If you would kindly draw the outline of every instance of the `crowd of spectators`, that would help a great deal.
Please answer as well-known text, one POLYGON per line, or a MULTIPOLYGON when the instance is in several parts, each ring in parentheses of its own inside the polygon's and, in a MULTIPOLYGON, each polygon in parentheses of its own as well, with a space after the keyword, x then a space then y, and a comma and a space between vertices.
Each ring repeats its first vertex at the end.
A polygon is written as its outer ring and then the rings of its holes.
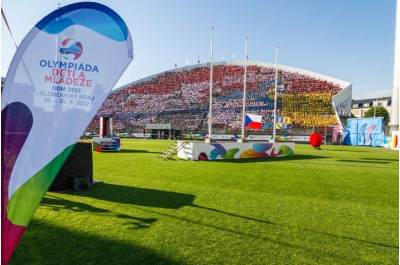
POLYGON ((117 114, 122 112, 122 106, 128 96, 126 94, 122 93, 111 93, 106 99, 98 111, 96 116, 101 117, 101 116, 105 116, 107 117, 111 115, 109 114, 117 114))
MULTIPOLYGON (((210 71, 209 67, 199 67, 189 70, 165 72, 147 81, 134 84, 109 95, 91 123, 89 128, 94 128, 99 125, 98 120, 100 116, 113 117, 113 126, 115 130, 128 130, 135 127, 143 128, 144 124, 157 123, 170 123, 173 127, 185 131, 198 131, 207 127, 209 105, 210 71)), ((297 73, 281 71, 278 74, 278 84, 283 84, 278 88, 277 109, 279 115, 291 117, 294 126, 305 127, 314 127, 329 126, 337 124, 335 113, 331 103, 331 98, 341 90, 338 85, 297 73)), ((244 67, 237 65, 218 65, 213 68, 213 126, 234 131, 240 130, 242 121, 244 67)), ((268 129, 273 121, 275 79, 275 69, 251 65, 247 69, 246 96, 246 113, 258 114, 263 116, 263 126, 268 129)))
POLYGON ((336 117, 331 101, 332 93, 328 92, 324 92, 320 93, 300 94, 282 94, 282 115, 290 117, 296 122, 297 126, 304 127, 322 127, 337 123, 336 117))
POLYGON ((99 118, 94 118, 89 124, 86 130, 86 131, 95 132, 99 132, 100 130, 100 122, 99 118))

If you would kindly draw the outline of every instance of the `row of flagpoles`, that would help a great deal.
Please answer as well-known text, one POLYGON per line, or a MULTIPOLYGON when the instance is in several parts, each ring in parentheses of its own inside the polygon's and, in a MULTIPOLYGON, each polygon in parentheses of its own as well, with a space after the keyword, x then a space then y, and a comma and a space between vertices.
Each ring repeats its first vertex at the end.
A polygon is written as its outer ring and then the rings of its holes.
MULTIPOLYGON (((197 59, 197 64, 200 64, 201 62, 199 55, 197 59)), ((224 61, 224 58, 222 52, 221 54, 220 61, 224 61)), ((236 56, 234 52, 232 56, 233 60, 236 60, 236 56)), ((189 59, 187 58, 185 62, 187 66, 188 64, 189 66, 189 59)), ((179 66, 178 63, 175 62, 174 65, 175 69, 176 68, 179 66)))
MULTIPOLYGON (((244 73, 243 96, 242 123, 242 127, 241 138, 239 141, 244 141, 245 137, 245 126, 254 123, 259 124, 261 130, 261 125, 262 115, 248 114, 245 113, 246 103, 246 89, 247 75, 248 53, 248 47, 247 49, 248 41, 248 37, 246 37, 245 44, 245 66, 244 73)), ((210 88, 209 95, 210 93, 209 104, 208 129, 208 138, 206 138, 206 141, 211 142, 212 140, 212 103, 213 95, 212 97, 213 81, 213 33, 214 29, 212 26, 211 33, 211 51, 210 84, 210 88)), ((275 79, 274 100, 273 133, 272 142, 275 142, 276 130, 276 108, 277 104, 278 72, 278 51, 279 47, 277 45, 276 50, 276 56, 275 79)), ((174 67, 177 67, 176 63, 174 67)))

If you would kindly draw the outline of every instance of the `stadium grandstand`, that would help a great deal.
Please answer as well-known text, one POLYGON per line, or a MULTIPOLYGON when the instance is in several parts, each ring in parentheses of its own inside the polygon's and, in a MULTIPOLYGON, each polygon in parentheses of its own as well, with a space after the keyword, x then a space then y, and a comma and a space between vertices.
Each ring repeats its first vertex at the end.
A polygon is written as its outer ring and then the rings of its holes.
MULTIPOLYGON (((95 132, 99 130, 99 117, 112 117, 114 132, 140 132, 146 124, 170 124, 174 130, 184 133, 206 133, 208 126, 207 118, 209 107, 210 64, 199 64, 174 69, 147 77, 114 90, 105 101, 86 130, 95 132)), ((351 117, 351 107, 352 84, 348 82, 306 70, 280 65, 278 73, 279 87, 277 101, 277 115, 291 117, 292 131, 308 128, 326 128, 330 129, 336 125, 342 126, 341 118, 351 117)), ((241 129, 244 70, 244 62, 219 62, 213 64, 213 133, 239 133, 241 129)), ((262 130, 251 132, 258 133, 268 133, 272 131, 273 123, 275 76, 275 65, 270 63, 250 62, 247 69, 246 113, 258 114, 263 116, 262 130)))

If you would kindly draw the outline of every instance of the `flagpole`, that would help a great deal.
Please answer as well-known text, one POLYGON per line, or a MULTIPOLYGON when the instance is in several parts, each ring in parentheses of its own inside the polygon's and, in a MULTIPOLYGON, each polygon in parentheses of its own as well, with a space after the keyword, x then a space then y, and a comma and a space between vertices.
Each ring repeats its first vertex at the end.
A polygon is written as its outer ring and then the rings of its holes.
POLYGON ((18 48, 18 46, 16 42, 9 26, 5 15, 3 10, 1 7, 1 13, 5 23, 7 27, 11 37, 13 41, 16 48, 17 50, 18 48))
POLYGON ((247 47, 248 37, 246 37, 245 46, 245 59, 244 76, 244 80, 243 97, 243 101, 242 120, 242 136, 240 140, 243 142, 245 141, 245 116, 246 98, 246 92, 247 74, 247 47))
POLYGON ((210 78, 209 105, 209 112, 208 131, 208 135, 209 137, 204 140, 207 142, 212 142, 212 103, 213 79, 213 32, 214 28, 212 26, 211 33, 211 59, 210 74, 210 78))
POLYGON ((275 79, 275 85, 274 102, 274 115, 273 120, 274 118, 273 125, 273 137, 272 142, 275 142, 276 132, 276 119, 277 101, 277 91, 278 73, 278 45, 276 48, 276 62, 275 79))

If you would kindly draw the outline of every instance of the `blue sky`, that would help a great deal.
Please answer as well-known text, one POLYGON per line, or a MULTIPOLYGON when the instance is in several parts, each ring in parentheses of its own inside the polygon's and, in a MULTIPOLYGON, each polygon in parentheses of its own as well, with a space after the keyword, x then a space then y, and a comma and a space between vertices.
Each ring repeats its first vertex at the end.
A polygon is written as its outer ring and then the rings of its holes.
MULTIPOLYGON (((132 34, 134 53, 134 60, 116 85, 118 87, 147 76, 171 69, 176 62, 179 67, 196 63, 199 55, 201 62, 210 61, 210 29, 214 25, 214 61, 221 61, 221 53, 225 61, 232 61, 234 53, 238 62, 244 60, 244 51, 245 37, 249 38, 248 45, 249 61, 275 62, 275 47, 279 44, 279 58, 280 64, 301 68, 330 76, 353 83, 353 98, 358 99, 368 97, 391 96, 393 76, 394 36, 395 28, 395 0, 334 0, 213 0, 148 0, 144 1, 102 0, 98 2, 106 5, 115 10, 125 21, 132 34)), ((58 3, 64 6, 77 1, 47 0, 4 0, 1 4, 18 45, 31 28, 43 17, 58 7, 58 3)), ((5 76, 9 65, 16 50, 9 33, 2 18, 1 35, 1 76, 5 76)))

